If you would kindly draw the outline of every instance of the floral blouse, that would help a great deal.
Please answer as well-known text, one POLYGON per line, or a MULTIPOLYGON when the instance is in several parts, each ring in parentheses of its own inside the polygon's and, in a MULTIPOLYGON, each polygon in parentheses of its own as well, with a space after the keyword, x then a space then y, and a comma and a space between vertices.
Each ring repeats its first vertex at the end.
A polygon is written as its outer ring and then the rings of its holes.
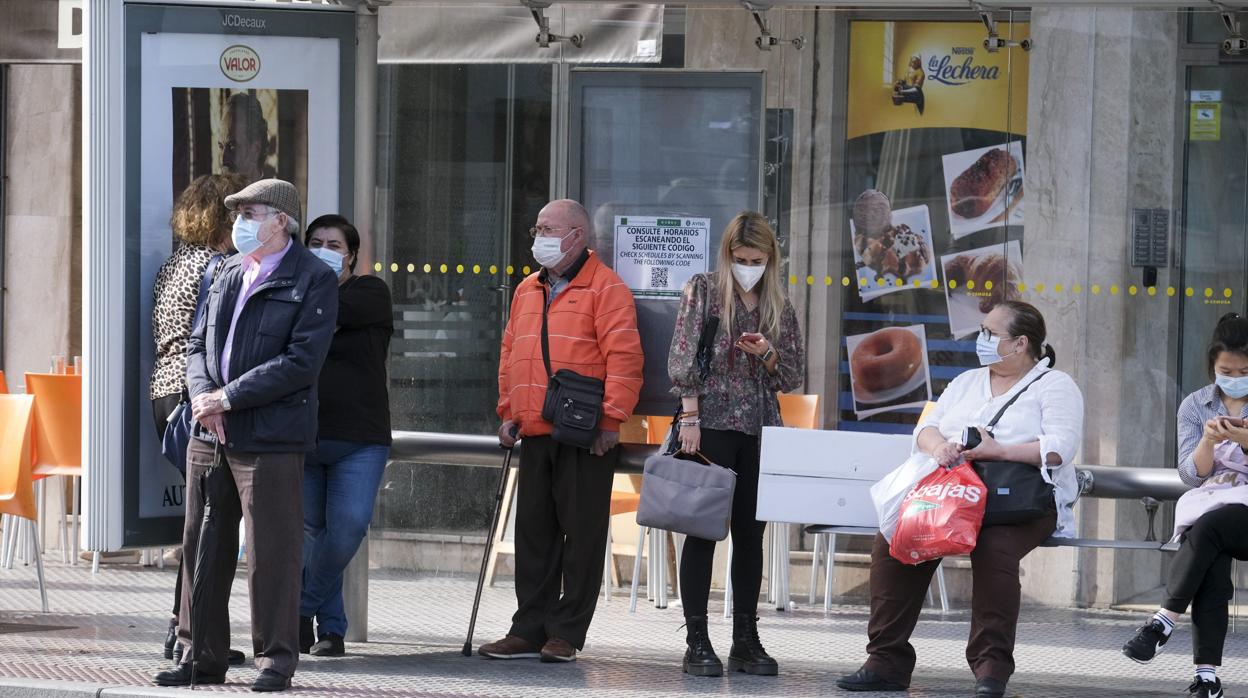
POLYGON ((755 436, 759 435, 763 426, 782 425, 776 393, 794 390, 801 386, 805 369, 804 351, 801 332, 793 306, 786 298, 781 316, 779 337, 766 337, 779 355, 775 375, 769 374, 760 358, 749 354, 734 346, 742 333, 759 332, 759 311, 746 309, 739 296, 734 294, 734 327, 728 328, 721 324, 716 334, 710 370, 705 381, 701 380, 696 357, 705 317, 723 317, 720 311, 720 299, 715 291, 717 272, 695 275, 684 288, 668 360, 669 375, 675 387, 672 392, 681 397, 698 396, 701 426, 708 429, 736 431, 755 436))

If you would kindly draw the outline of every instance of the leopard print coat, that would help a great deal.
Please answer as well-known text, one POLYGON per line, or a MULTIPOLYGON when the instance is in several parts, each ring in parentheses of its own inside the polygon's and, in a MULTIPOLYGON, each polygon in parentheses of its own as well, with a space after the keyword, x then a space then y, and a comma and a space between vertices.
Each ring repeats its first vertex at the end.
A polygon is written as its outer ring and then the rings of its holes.
POLYGON ((186 388, 186 348, 192 326, 202 276, 215 251, 206 246, 181 244, 159 269, 153 288, 154 301, 151 323, 156 350, 148 397, 153 400, 180 393, 186 388))

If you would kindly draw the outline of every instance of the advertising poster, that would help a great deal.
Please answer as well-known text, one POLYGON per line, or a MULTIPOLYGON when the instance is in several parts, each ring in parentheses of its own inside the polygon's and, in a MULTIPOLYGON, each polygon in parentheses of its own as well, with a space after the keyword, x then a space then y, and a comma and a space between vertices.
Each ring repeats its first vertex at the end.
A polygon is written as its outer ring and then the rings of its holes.
POLYGON ((849 356, 851 387, 855 413, 859 419, 886 412, 910 408, 921 408, 932 397, 925 328, 921 323, 906 327, 888 327, 865 334, 846 337, 846 345, 849 356))
MULTIPOLYGON (((1017 298, 1024 274, 1024 167, 1026 150, 1028 54, 1017 47, 990 52, 983 47, 984 26, 976 22, 927 22, 856 20, 850 23, 846 140, 842 273, 859 291, 844 295, 841 332, 846 339, 841 366, 838 428, 909 434, 925 401, 938 397, 950 380, 978 365, 972 336, 987 312, 1004 299, 1017 298)), ((1028 37, 1028 23, 997 23, 1001 37, 1016 40, 1028 37)))
POLYGON ((710 235, 710 218, 672 218, 637 216, 616 216, 614 223, 614 269, 636 297, 678 297, 687 281, 693 276, 707 271, 710 235))
POLYGON ((989 312, 1001 302, 1020 299, 1019 284, 1023 283, 1022 271, 1023 263, 1019 241, 1009 242, 947 255, 941 258, 945 293, 951 335, 956 339, 961 339, 975 334, 989 312))
MULTIPOLYGON (((234 172, 249 181, 275 177, 291 181, 301 193, 300 224, 351 205, 341 194, 352 186, 350 152, 343 153, 343 131, 351 127, 342 105, 350 109, 351 95, 342 93, 354 74, 344 70, 344 48, 351 53, 354 28, 350 13, 147 6, 128 8, 128 67, 127 122, 131 138, 128 213, 133 229, 126 232, 137 255, 133 293, 136 336, 132 411, 136 412, 132 466, 127 471, 127 487, 138 491, 126 514, 141 519, 181 518, 185 488, 182 476, 161 454, 148 397, 154 354, 151 324, 154 277, 176 246, 169 223, 175 198, 198 176, 234 172)), ((137 521, 127 524, 127 532, 144 528, 137 521)))

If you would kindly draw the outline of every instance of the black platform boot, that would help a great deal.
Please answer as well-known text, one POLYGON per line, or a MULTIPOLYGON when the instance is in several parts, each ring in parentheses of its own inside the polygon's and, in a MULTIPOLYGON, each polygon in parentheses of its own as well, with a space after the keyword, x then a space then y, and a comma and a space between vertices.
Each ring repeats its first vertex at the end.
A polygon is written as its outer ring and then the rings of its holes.
POLYGON ((752 614, 733 613, 733 643, 730 650, 728 667, 730 671, 739 671, 753 675, 773 676, 778 674, 778 664, 766 651, 761 644, 757 629, 757 617, 752 614))
POLYGON ((709 638, 706 615, 690 617, 686 618, 687 640, 687 648, 683 662, 683 672, 696 676, 723 676, 723 666, 721 660, 716 656, 709 638))

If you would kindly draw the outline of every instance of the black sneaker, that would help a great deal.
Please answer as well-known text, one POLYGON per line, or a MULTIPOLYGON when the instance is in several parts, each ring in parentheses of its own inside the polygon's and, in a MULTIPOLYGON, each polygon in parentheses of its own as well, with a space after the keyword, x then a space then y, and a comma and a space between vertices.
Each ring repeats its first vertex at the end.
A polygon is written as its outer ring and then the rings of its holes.
POLYGON ((1152 660, 1169 639, 1165 632, 1163 623, 1159 620, 1153 618, 1138 631, 1136 635, 1123 646, 1122 651, 1125 656, 1139 663, 1147 663, 1152 660))
POLYGON ((1221 686, 1220 679, 1216 679, 1212 682, 1203 681, 1197 677, 1188 688, 1189 698, 1224 698, 1225 695, 1221 686))

